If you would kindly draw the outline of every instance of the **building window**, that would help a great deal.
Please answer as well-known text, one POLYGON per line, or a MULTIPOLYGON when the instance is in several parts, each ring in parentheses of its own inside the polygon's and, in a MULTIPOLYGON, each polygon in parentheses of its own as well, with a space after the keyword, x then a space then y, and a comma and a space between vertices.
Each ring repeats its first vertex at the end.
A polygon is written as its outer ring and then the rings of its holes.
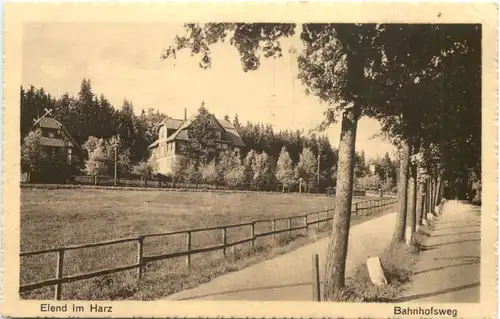
POLYGON ((221 132, 217 132, 217 136, 220 141, 221 137, 222 139, 221 132))
POLYGON ((48 134, 50 138, 54 138, 55 137, 55 133, 53 132, 49 132, 48 134))

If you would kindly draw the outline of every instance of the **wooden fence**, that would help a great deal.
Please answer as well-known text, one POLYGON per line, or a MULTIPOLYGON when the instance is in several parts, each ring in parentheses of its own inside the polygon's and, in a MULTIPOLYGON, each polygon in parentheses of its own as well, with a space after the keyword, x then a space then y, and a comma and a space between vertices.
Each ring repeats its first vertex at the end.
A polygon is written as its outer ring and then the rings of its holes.
MULTIPOLYGON (((150 262, 179 257, 186 257, 186 265, 189 271, 191 267, 191 256, 199 253, 222 250, 225 256, 228 248, 247 243, 254 247, 256 239, 271 235, 274 243, 276 234, 287 232, 291 236, 291 231, 304 230, 308 231, 310 226, 331 220, 333 209, 328 209, 302 215, 297 215, 266 220, 256 220, 249 222, 236 224, 167 232, 105 241, 89 244, 74 245, 37 251, 21 252, 20 257, 30 256, 53 253, 57 254, 56 278, 28 284, 20 285, 20 293, 37 289, 48 286, 55 286, 54 298, 61 301, 62 284, 83 280, 129 270, 136 269, 136 278, 141 280, 144 266, 150 262), (87 273, 68 276, 63 276, 63 271, 65 251, 111 245, 124 243, 137 242, 136 262, 134 264, 87 273), (152 237, 167 236, 185 234, 185 250, 171 253, 148 256, 144 256, 144 239, 152 237), (222 231, 222 242, 217 245, 194 249, 190 246, 193 233, 212 230, 222 231), (248 227, 248 237, 231 242, 227 241, 227 230, 236 227, 248 227), (257 223, 270 223, 273 230, 259 233, 254 232, 257 223), (279 221, 287 221, 287 228, 277 229, 275 224, 279 221), (292 227, 292 220, 302 220, 301 225, 292 227)), ((389 205, 396 203, 396 198, 382 198, 382 199, 362 201, 352 204, 351 213, 357 215, 363 215, 366 210, 378 211, 389 205)))

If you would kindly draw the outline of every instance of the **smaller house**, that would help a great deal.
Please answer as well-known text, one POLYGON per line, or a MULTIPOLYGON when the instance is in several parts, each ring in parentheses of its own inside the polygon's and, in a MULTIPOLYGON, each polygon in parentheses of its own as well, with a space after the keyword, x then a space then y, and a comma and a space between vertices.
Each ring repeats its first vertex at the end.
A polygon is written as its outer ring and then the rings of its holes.
POLYGON ((74 164, 76 159, 81 159, 83 152, 82 150, 67 130, 64 125, 54 118, 46 116, 42 116, 33 126, 32 131, 41 130, 41 138, 40 143, 49 158, 48 167, 44 166, 42 174, 44 176, 31 176, 27 172, 22 172, 21 177, 21 181, 24 182, 34 179, 40 179, 40 181, 49 181, 60 179, 64 180, 70 176, 63 177, 66 173, 60 172, 58 167, 51 165, 51 160, 53 160, 55 156, 63 154, 67 159, 68 164, 74 164))
POLYGON ((62 151, 67 154, 68 162, 71 163, 74 156, 79 156, 82 154, 82 150, 64 126, 62 123, 51 117, 43 117, 34 125, 33 129, 40 129, 42 133, 41 144, 44 147, 48 154, 54 156, 58 151, 62 151))

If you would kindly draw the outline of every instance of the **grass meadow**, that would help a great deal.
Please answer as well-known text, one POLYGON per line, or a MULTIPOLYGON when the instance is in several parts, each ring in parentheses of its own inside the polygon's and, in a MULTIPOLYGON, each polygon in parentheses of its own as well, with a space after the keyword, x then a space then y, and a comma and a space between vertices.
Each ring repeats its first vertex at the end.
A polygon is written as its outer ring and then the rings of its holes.
MULTIPOLYGON (((171 231, 224 225, 303 214, 333 208, 334 198, 321 195, 254 193, 133 191, 88 189, 34 189, 22 188, 21 193, 21 251, 30 251, 171 231)), ((304 231, 285 232, 276 236, 274 245, 271 236, 259 238, 252 249, 248 243, 236 246, 224 256, 221 250, 191 255, 191 272, 186 269, 186 257, 174 258, 150 263, 146 266, 142 280, 136 280, 135 270, 64 284, 62 290, 62 299, 99 300, 113 300, 134 299, 147 300, 156 299, 208 281, 221 274, 236 270, 295 248, 327 233, 329 222, 319 227, 312 226, 309 234, 304 231)), ((136 263, 136 242, 131 242, 107 246, 65 251, 63 276, 96 271, 136 263)), ((56 270, 56 253, 21 258, 21 285, 54 278, 56 270)), ((185 234, 146 238, 144 245, 144 255, 148 256, 186 250, 185 234)), ((222 231, 215 230, 192 233, 192 249, 220 244, 222 240, 222 231)), ((50 286, 21 294, 22 299, 53 299, 54 287, 50 286)), ((228 228, 227 237, 228 242, 249 237, 250 233, 249 227, 228 228)), ((255 233, 271 230, 269 224, 256 224, 255 233)), ((276 229, 286 228, 286 221, 276 223, 276 229)), ((297 219, 292 221, 292 227, 299 226, 297 219)), ((373 199, 364 197, 352 201, 373 199)))

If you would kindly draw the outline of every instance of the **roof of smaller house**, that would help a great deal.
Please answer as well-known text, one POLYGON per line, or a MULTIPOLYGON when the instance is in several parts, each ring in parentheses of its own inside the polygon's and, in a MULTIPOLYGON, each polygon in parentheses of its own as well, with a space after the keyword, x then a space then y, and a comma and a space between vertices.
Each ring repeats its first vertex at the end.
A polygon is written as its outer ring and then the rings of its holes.
POLYGON ((48 128, 57 129, 61 127, 63 125, 56 120, 56 119, 49 117, 43 117, 38 123, 39 126, 43 128, 48 128))

